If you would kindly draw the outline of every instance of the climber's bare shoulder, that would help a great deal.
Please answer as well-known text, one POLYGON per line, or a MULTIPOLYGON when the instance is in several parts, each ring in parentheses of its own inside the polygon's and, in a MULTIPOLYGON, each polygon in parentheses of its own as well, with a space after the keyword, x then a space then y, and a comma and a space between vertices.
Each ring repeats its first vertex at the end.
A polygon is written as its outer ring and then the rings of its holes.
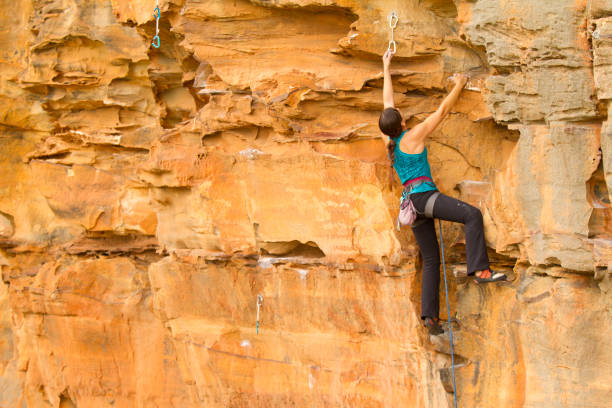
POLYGON ((401 139, 399 149, 403 152, 409 154, 419 154, 425 149, 424 138, 425 138, 422 134, 422 130, 417 129, 419 125, 418 125, 408 131, 401 139))
POLYGON ((441 107, 431 114, 422 122, 411 128, 402 139, 403 146, 400 146, 400 150, 405 151, 411 154, 417 154, 423 151, 425 147, 425 140, 442 121, 447 113, 441 107), (405 150, 401 147, 405 146, 405 150))

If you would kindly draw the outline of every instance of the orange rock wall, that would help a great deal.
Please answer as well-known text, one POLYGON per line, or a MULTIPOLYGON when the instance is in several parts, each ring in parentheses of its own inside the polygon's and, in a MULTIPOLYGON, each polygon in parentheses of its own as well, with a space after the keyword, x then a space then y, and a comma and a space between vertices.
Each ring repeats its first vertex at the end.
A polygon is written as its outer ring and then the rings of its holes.
POLYGON ((428 141, 429 160, 439 190, 481 208, 492 266, 511 275, 512 282, 482 288, 466 280, 463 227, 445 222, 443 227, 455 341, 458 405, 480 407, 608 407, 612 394, 610 382, 612 323, 612 129, 607 116, 612 110, 612 5, 609 1, 463 0, 392 1, 338 0, 160 0, 160 49, 150 45, 155 33, 154 0, 0 0, 0 269, 0 407, 451 407, 453 398, 449 342, 428 336, 420 325, 421 258, 410 229, 395 230, 401 186, 396 174, 389 184, 389 163, 377 124, 382 105, 382 56, 390 36, 387 15, 394 9, 400 18, 394 33, 398 48, 391 67, 396 105, 413 126, 435 110, 447 92, 449 74, 468 71, 473 76, 453 110, 428 141), (264 296, 257 330, 257 295, 264 296))

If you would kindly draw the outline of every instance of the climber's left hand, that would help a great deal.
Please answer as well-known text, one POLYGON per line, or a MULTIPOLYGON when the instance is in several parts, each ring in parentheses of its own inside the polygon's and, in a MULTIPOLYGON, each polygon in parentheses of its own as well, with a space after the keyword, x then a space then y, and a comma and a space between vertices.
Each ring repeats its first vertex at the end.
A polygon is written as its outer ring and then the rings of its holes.
POLYGON ((389 67, 393 54, 394 54, 391 49, 387 49, 382 58, 384 67, 387 68, 389 67))

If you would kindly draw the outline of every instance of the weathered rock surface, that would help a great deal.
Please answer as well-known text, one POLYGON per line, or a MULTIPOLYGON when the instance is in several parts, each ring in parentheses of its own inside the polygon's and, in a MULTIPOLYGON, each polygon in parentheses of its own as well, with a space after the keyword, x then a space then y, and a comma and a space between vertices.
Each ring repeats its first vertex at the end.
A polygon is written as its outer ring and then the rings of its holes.
POLYGON ((479 286, 465 280, 464 234, 460 224, 443 223, 455 340, 459 405, 479 407, 607 407, 612 397, 610 382, 612 323, 612 2, 600 0, 542 2, 533 0, 439 0, 391 2, 380 0, 160 0, 159 49, 150 45, 155 33, 154 0, 26 0, 0 3, 0 271, 0 407, 248 407, 293 406, 334 407, 448 407, 453 400, 449 339, 427 337, 419 320, 421 259, 411 231, 394 229, 401 183, 388 184, 389 164, 376 122, 382 106, 382 55, 391 34, 386 16, 394 9, 400 18, 394 36, 399 48, 392 65, 396 105, 413 125, 435 110, 445 94, 450 73, 472 72, 472 79, 451 114, 428 141, 430 163, 439 190, 482 209, 492 267, 512 273, 514 280, 498 286, 479 286), (257 294, 264 297, 257 329, 257 294))

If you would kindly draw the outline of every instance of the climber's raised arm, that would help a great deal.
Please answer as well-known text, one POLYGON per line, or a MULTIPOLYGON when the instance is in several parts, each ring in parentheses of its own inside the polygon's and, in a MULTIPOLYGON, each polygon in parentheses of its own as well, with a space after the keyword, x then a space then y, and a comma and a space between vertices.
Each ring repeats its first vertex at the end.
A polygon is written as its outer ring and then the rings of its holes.
POLYGON ((383 97, 384 109, 390 107, 394 108, 394 103, 392 83, 391 79, 390 70, 390 62, 393 54, 390 49, 388 49, 383 56, 383 70, 384 74, 383 93, 383 97))
POLYGON ((415 126, 410 133, 410 138, 422 141, 434 130, 450 111, 456 102, 462 89, 466 84, 468 77, 464 74, 456 74, 453 79, 455 85, 451 91, 446 97, 436 111, 430 115, 422 122, 415 126))

